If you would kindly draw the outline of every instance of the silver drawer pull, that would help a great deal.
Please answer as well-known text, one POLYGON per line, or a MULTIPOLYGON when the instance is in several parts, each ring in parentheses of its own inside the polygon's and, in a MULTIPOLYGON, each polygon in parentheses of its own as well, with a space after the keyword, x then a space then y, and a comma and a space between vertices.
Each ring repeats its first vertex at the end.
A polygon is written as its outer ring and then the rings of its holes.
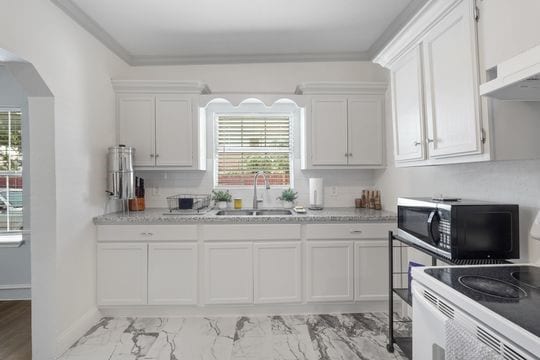
POLYGON ((350 233, 353 234, 360 234, 364 231, 360 230, 351 230, 350 233))
POLYGON ((150 232, 142 232, 141 235, 144 236, 153 236, 154 234, 150 232))

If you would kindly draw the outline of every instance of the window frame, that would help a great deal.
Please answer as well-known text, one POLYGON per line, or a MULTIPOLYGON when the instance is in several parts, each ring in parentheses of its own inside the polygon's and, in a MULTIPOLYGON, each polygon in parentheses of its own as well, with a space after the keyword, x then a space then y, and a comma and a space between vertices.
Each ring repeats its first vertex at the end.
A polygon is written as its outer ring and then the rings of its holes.
MULTIPOLYGON (((272 189, 283 189, 294 188, 294 122, 295 116, 294 112, 272 111, 220 111, 213 113, 212 123, 213 127, 213 147, 212 159, 213 163, 213 187, 216 189, 226 190, 225 189, 239 190, 252 189, 254 185, 222 185, 218 184, 218 155, 219 151, 218 146, 218 119, 223 116, 254 117, 263 117, 267 118, 272 117, 287 117, 289 120, 289 144, 288 148, 289 162, 289 185, 272 185, 272 189)), ((261 152, 267 152, 262 149, 269 149, 261 147, 261 152)))
MULTIPOLYGON (((22 128, 24 119, 23 109, 20 107, 8 107, 0 106, 0 112, 19 112, 21 115, 21 151, 23 159, 21 162, 21 171, 10 171, 0 170, 0 177, 4 177, 8 178, 11 176, 19 176, 23 179, 24 159, 24 150, 23 137, 24 137, 22 128)), ((23 222, 23 228, 14 230, 0 230, 0 242, 6 242, 8 243, 13 242, 17 242, 20 246, 20 240, 22 240, 22 236, 25 231, 24 226, 24 215, 25 211, 24 202, 24 178, 23 180, 23 187, 20 189, 23 194, 23 204, 21 214, 21 219, 23 222)), ((9 181, 7 181, 7 186, 4 190, 9 194, 10 189, 9 185, 9 181)), ((10 202, 9 195, 6 199, 7 202, 10 202)), ((8 217, 9 215, 9 205, 7 211, 8 217)))

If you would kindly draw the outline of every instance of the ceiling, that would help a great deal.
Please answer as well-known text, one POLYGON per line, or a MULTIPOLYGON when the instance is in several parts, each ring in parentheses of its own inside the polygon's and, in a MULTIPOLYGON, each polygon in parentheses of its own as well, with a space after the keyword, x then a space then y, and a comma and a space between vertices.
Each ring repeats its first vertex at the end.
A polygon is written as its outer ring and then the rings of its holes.
POLYGON ((424 0, 196 0, 51 0, 80 24, 131 65, 263 62, 286 61, 369 60, 384 44, 423 4, 424 0))

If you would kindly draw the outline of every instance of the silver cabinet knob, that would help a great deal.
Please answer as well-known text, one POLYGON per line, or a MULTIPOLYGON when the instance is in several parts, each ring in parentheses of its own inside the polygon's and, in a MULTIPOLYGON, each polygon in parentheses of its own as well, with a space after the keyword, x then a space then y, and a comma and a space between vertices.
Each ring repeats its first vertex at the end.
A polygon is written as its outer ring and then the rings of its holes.
POLYGON ((351 157, 354 155, 351 153, 349 153, 348 156, 351 157))
POLYGON ((430 138, 426 139, 427 143, 433 143, 434 141, 434 139, 428 139, 430 138))
POLYGON ((154 154, 150 154, 150 157, 153 158, 154 158, 155 155, 154 154))
POLYGON ((415 141, 413 142, 414 146, 418 146, 421 145, 421 142, 417 141, 415 141))
POLYGON ((155 154, 155 157, 158 158, 159 156, 159 154, 155 154))
POLYGON ((343 156, 348 157, 349 155, 349 153, 345 153, 345 155, 343 156))

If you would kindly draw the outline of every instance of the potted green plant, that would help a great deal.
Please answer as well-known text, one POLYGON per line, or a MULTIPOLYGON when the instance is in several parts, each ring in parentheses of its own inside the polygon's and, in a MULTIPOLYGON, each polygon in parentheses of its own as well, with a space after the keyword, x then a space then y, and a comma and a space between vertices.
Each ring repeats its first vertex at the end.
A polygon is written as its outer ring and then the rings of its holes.
POLYGON ((284 189, 280 197, 278 197, 278 200, 281 200, 283 203, 283 207, 286 208, 290 208, 294 207, 294 203, 298 196, 298 193, 293 190, 294 189, 289 188, 285 190, 284 189))
POLYGON ((225 191, 221 190, 213 190, 212 193, 212 198, 215 202, 218 208, 221 209, 226 209, 229 202, 231 202, 232 198, 232 197, 228 190, 225 191))

